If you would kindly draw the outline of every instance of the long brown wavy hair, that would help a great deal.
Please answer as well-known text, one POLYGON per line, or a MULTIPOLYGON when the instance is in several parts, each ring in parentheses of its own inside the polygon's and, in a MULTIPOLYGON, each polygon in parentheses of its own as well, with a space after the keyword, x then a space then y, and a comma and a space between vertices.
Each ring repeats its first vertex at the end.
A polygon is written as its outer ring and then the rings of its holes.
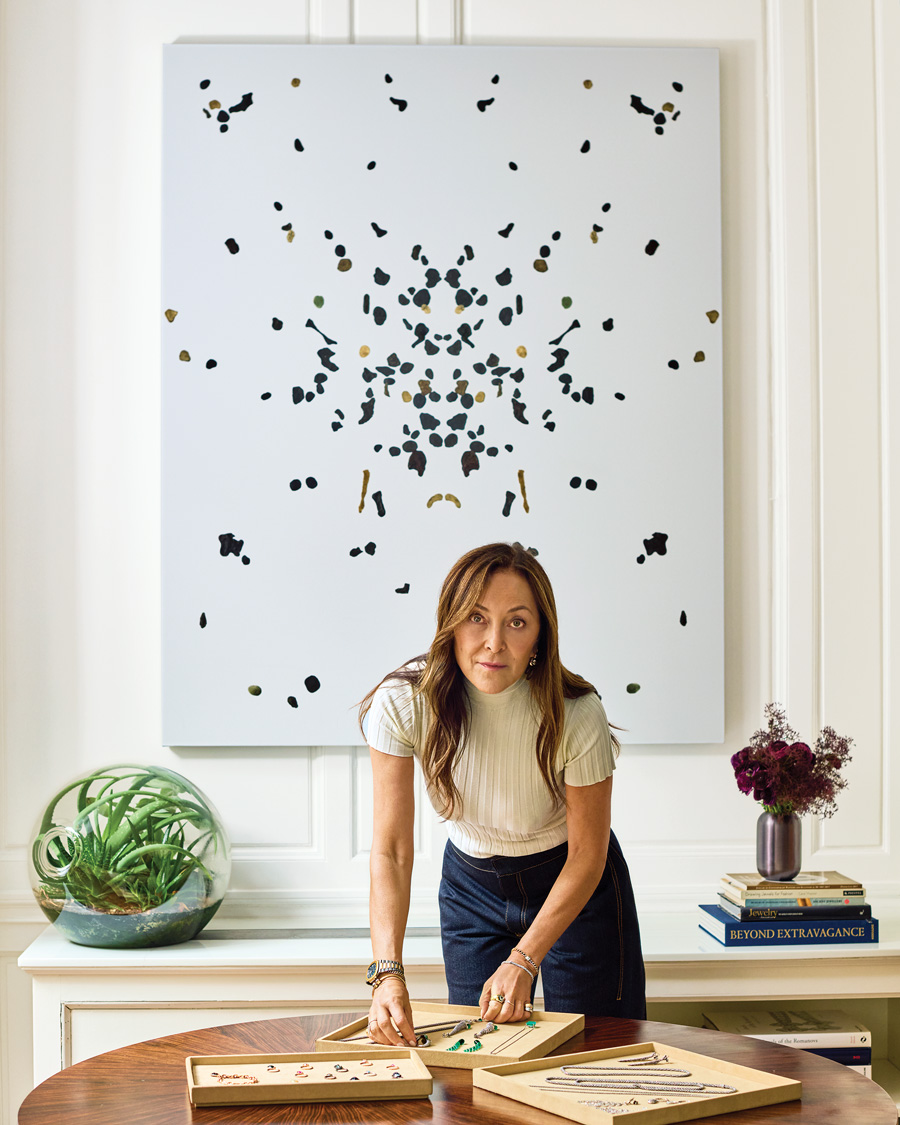
MULTIPOLYGON (((552 799, 565 802, 564 790, 553 768, 563 735, 566 700, 596 691, 592 684, 562 666, 558 650, 558 620, 555 600, 549 579, 534 555, 517 543, 492 543, 469 551, 454 564, 443 583, 437 610, 437 629, 429 651, 390 673, 361 701, 359 715, 360 729, 377 690, 385 683, 398 680, 410 683, 427 703, 431 719, 421 757, 424 776, 444 818, 450 818, 461 805, 461 797, 453 779, 453 764, 465 745, 469 724, 469 716, 465 678, 455 659, 455 630, 470 617, 493 573, 511 570, 527 580, 541 619, 535 666, 527 669, 526 676, 541 717, 535 749, 537 764, 552 799)), ((610 731, 615 753, 619 742, 610 731)))

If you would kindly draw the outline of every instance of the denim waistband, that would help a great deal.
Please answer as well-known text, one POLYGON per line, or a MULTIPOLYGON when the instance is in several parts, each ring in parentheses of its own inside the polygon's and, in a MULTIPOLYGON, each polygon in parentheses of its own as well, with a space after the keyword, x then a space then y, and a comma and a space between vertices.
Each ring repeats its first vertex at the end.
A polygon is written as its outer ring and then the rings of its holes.
POLYGON ((448 839, 447 847, 459 862, 475 870, 500 876, 514 875, 567 856, 568 848, 567 840, 545 851, 516 856, 497 855, 486 857, 474 857, 462 851, 448 839))

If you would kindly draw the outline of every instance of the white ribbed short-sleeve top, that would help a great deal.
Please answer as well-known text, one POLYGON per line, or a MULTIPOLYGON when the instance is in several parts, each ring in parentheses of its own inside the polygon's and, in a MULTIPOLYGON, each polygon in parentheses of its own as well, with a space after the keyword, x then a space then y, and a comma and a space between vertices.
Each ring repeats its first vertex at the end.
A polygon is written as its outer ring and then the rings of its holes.
MULTIPOLYGON (((567 839, 565 806, 551 798, 537 764, 535 746, 541 718, 525 677, 495 695, 482 692, 466 681, 470 715, 468 738, 454 765, 453 776, 462 801, 447 824, 450 840, 463 852, 476 857, 525 855, 555 847, 567 839)), ((566 785, 585 786, 606 780, 616 767, 606 714, 598 695, 592 692, 565 702, 564 732, 556 763, 557 777, 566 785)), ((408 683, 397 680, 382 685, 376 692, 368 716, 367 741, 376 751, 402 757, 421 756, 430 717, 425 699, 408 683)), ((437 808, 433 793, 428 794, 437 808)))

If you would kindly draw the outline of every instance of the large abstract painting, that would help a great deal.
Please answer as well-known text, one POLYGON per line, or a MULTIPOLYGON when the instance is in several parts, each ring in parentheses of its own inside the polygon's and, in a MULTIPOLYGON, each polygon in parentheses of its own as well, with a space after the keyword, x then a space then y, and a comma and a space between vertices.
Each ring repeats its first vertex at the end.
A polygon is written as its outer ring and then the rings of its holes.
POLYGON ((165 50, 162 342, 163 402, 163 739, 171 745, 356 745, 354 705, 387 671, 428 648, 440 580, 460 553, 483 542, 519 541, 544 563, 558 595, 563 661, 595 683, 625 742, 720 742, 723 724, 722 366, 718 56, 712 49, 173 45, 165 50))

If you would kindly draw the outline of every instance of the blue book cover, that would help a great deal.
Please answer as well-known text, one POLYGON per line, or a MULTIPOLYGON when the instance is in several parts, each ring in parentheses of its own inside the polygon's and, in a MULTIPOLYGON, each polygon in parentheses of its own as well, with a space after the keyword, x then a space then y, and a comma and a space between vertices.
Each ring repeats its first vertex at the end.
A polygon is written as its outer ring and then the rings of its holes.
POLYGON ((820 1048, 803 1048, 811 1053, 845 1065, 872 1065, 872 1047, 820 1048))
POLYGON ((760 945, 869 944, 878 942, 878 919, 819 918, 806 920, 792 920, 772 919, 742 922, 731 917, 717 905, 701 904, 700 927, 722 944, 734 947, 760 945))
POLYGON ((828 905, 815 904, 807 906, 799 906, 793 902, 786 905, 782 904, 783 900, 775 900, 775 905, 759 907, 747 905, 741 906, 733 902, 724 895, 720 894, 718 904, 722 910, 740 922, 790 919, 795 920, 871 918, 871 908, 870 904, 848 905, 838 902, 828 905))

